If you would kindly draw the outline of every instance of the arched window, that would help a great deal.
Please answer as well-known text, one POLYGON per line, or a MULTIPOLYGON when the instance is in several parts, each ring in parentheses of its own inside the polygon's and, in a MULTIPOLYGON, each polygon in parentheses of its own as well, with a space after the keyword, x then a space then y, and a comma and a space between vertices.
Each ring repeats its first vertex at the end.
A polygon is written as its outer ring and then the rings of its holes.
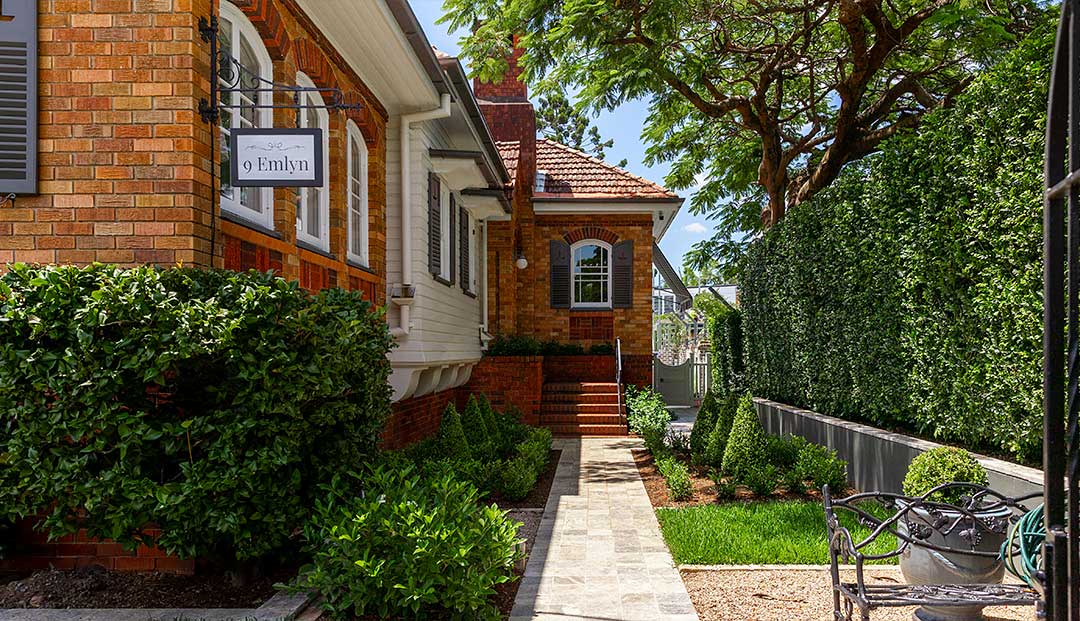
POLYGON ((238 88, 251 89, 240 92, 222 93, 219 120, 220 144, 220 190, 222 210, 268 228, 273 228, 272 203, 272 189, 252 187, 238 188, 231 185, 229 137, 233 128, 272 127, 272 109, 254 107, 269 104, 269 93, 256 90, 262 88, 256 77, 266 80, 272 80, 272 61, 257 31, 245 15, 231 3, 221 2, 218 35, 220 49, 237 61, 242 68, 239 76, 231 75, 232 67, 224 63, 220 69, 218 79, 223 88, 238 88))
POLYGON ((353 121, 349 120, 347 124, 348 146, 347 168, 348 172, 347 198, 348 202, 348 234, 347 257, 365 266, 368 266, 368 154, 364 138, 358 127, 353 121))
POLYGON ((597 240, 585 240, 572 245, 571 252, 572 306, 576 308, 611 308, 611 287, 610 244, 597 240))
MULTIPOLYGON (((322 146, 324 178, 322 187, 306 187, 300 189, 297 210, 297 239, 314 246, 323 251, 329 251, 329 184, 330 172, 328 163, 329 151, 328 145, 329 115, 320 92, 316 90, 300 92, 298 114, 300 128, 322 128, 322 146)), ((297 73, 297 86, 312 89, 316 88, 311 79, 303 73, 297 73)))

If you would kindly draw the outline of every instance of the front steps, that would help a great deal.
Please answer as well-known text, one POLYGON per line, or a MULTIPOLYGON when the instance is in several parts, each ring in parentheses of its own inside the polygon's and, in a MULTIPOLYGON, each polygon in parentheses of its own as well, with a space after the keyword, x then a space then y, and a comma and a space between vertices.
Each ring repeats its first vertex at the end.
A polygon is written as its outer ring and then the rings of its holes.
POLYGON ((551 429, 554 434, 577 436, 590 435, 623 436, 628 434, 619 412, 618 384, 614 383, 583 382, 585 383, 547 383, 543 386, 540 416, 540 425, 551 429))

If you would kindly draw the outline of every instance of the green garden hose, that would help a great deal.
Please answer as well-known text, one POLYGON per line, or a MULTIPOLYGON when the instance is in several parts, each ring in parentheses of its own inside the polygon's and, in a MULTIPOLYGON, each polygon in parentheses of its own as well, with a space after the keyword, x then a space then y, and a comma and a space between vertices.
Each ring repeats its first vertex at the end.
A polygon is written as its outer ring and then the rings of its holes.
POLYGON ((1030 586, 1035 587, 1035 576, 1042 568, 1043 563, 1042 552, 1042 546, 1046 534, 1043 516, 1043 505, 1041 504, 1025 514, 1010 527, 1008 535, 1001 549, 1001 556, 1008 571, 1012 574, 1023 580, 1030 586), (1016 557, 1020 558, 1020 567, 1016 566, 1016 557))

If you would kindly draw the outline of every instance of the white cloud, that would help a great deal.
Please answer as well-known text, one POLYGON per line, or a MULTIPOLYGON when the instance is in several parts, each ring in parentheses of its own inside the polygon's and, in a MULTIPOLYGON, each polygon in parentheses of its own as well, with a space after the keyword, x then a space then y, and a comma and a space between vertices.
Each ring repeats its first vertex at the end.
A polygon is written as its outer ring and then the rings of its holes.
POLYGON ((702 223, 698 222, 693 222, 682 227, 685 232, 696 234, 702 234, 706 233, 708 229, 702 223))

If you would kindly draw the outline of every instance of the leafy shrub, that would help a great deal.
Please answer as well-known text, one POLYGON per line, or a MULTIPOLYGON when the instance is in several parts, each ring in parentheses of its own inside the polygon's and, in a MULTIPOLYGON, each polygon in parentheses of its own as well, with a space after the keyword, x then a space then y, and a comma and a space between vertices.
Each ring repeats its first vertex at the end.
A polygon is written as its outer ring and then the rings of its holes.
POLYGON ((691 498, 693 492, 692 483, 688 468, 685 464, 670 456, 664 456, 657 459, 657 468, 665 480, 672 499, 678 501, 691 498))
POLYGON ((802 449, 807 443, 805 439, 799 436, 767 436, 769 461, 782 471, 794 469, 799 459, 800 453, 802 449))
POLYGON ((500 616, 488 599, 496 585, 513 579, 512 568, 518 557, 517 525, 495 506, 479 506, 477 489, 444 473, 429 479, 420 478, 413 469, 391 470, 376 468, 363 478, 364 494, 357 496, 350 495, 341 481, 316 505, 315 516, 303 531, 313 562, 302 570, 294 590, 317 590, 324 598, 323 606, 332 619, 352 619, 358 616, 417 618, 448 611, 458 617, 495 620, 500 616))
POLYGON ((487 355, 492 356, 533 356, 540 355, 541 351, 541 343, 533 337, 525 336, 510 336, 498 335, 488 344, 487 355))
POLYGON ((439 453, 443 456, 454 459, 469 457, 472 453, 462 425, 462 420, 453 403, 448 403, 443 413, 438 434, 439 442, 439 453))
POLYGON ((755 496, 764 497, 769 496, 775 491, 779 474, 778 468, 771 464, 766 464, 762 468, 755 470, 743 473, 741 478, 736 478, 737 481, 745 485, 755 496))
POLYGON ((631 431, 642 437, 646 446, 652 453, 666 450, 665 440, 669 426, 671 417, 660 394, 649 388, 640 388, 630 386, 626 387, 626 404, 628 412, 627 418, 631 431))
POLYGON ((1054 37, 1051 28, 1038 28, 991 69, 981 72, 953 106, 927 115, 916 132, 906 132, 883 144, 881 154, 846 168, 831 186, 787 214, 783 221, 749 246, 741 265, 739 288, 748 383, 753 394, 834 416, 916 431, 970 447, 994 447, 1027 459, 1040 455, 1042 438, 1041 385, 1043 153, 1047 90, 1054 37))
POLYGON ((610 343, 595 343, 589 347, 588 354, 593 355, 615 355, 615 347, 610 343))
POLYGON ((748 394, 741 399, 723 455, 722 466, 723 472, 730 475, 738 482, 743 482, 764 469, 768 458, 768 447, 765 434, 759 420, 751 398, 748 394))
POLYGON ((540 348, 540 354, 547 356, 562 356, 583 355, 585 352, 584 348, 578 343, 561 343, 556 340, 550 340, 543 343, 540 348))
POLYGON ((780 470, 780 483, 790 494, 802 494, 806 492, 805 480, 802 477, 801 471, 797 467, 792 467, 784 470, 780 470))
POLYGON ((838 457, 835 451, 822 446, 810 443, 805 443, 800 450, 799 458, 795 466, 796 476, 802 481, 810 480, 818 490, 827 484, 833 493, 840 493, 847 489, 847 463, 838 457))
POLYGON ((666 446, 672 453, 679 454, 689 454, 689 438, 688 434, 674 431, 669 427, 665 441, 666 446))
POLYGON ((535 464, 526 455, 519 455, 501 467, 499 491, 503 496, 511 500, 519 500, 526 497, 535 485, 538 477, 538 471, 535 464))
POLYGON ((704 396, 690 435, 690 449, 693 461, 699 464, 706 463, 705 454, 711 433, 716 422, 718 412, 720 407, 711 389, 704 396))
POLYGON ((293 529, 308 519, 319 485, 374 456, 390 405, 387 353, 392 343, 383 316, 357 294, 334 289, 311 295, 294 283, 266 274, 184 268, 31 266, 15 264, 0 279, 0 504, 0 519, 44 514, 38 526, 56 538, 84 527, 92 537, 111 538, 134 549, 146 524, 155 523, 163 530, 156 544, 181 557, 212 556, 225 560, 255 558, 288 544, 293 529))
MULTIPOLYGON (((966 482, 985 486, 987 482, 987 471, 968 451, 954 447, 938 447, 918 455, 910 464, 903 483, 904 493, 909 496, 922 496, 938 485, 953 482, 966 482)), ((961 489, 950 489, 933 494, 929 500, 954 504, 959 504, 963 495, 970 495, 970 491, 961 489)))
POLYGON ((714 388, 720 395, 744 393, 746 389, 743 361, 743 333, 741 325, 741 312, 722 303, 709 305, 706 315, 706 330, 712 346, 714 365, 714 388))
POLYGON ((714 468, 709 470, 709 477, 714 484, 718 499, 732 499, 736 497, 737 487, 735 483, 725 478, 719 470, 714 468))
POLYGON ((518 446, 518 455, 524 458, 538 472, 544 468, 549 460, 552 443, 552 439, 551 430, 544 428, 532 428, 529 432, 527 439, 518 446))

